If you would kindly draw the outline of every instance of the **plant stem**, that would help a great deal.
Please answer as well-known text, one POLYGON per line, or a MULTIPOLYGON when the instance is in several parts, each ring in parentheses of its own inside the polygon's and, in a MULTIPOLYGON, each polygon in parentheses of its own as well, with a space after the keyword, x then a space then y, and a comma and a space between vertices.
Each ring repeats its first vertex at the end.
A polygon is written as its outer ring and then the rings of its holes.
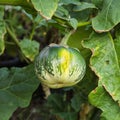
POLYGON ((29 2, 26 1, 28 0, 0 0, 0 5, 7 5, 20 6, 32 7, 33 5, 29 2))
POLYGON ((35 32, 36 26, 35 22, 34 24, 30 35, 30 40, 32 40, 35 32))
MULTIPOLYGON (((70 32, 66 33, 66 34, 63 38, 60 43, 60 45, 66 45, 69 38, 74 32, 76 30, 71 30, 70 32)), ((88 25, 92 22, 90 21, 86 21, 88 22, 82 22, 78 23, 78 27, 80 27, 88 25)))
POLYGON ((6 27, 8 32, 11 36, 18 47, 20 47, 19 44, 19 42, 15 35, 10 29, 7 25, 6 27))
POLYGON ((63 119, 56 115, 56 120, 63 120, 63 119))
POLYGON ((69 38, 74 32, 74 30, 73 30, 69 32, 68 32, 63 38, 60 43, 60 45, 66 45, 69 38))
MULTIPOLYGON (((9 34, 12 38, 15 43, 19 48, 20 49, 19 41, 16 36, 14 32, 6 25, 6 28, 9 34)), ((20 52, 24 60, 28 63, 29 63, 29 62, 21 51, 20 52)))
POLYGON ((91 21, 86 21, 88 22, 79 22, 77 27, 80 27, 85 26, 91 24, 91 21))
POLYGON ((93 108, 92 106, 87 103, 83 104, 83 105, 80 112, 80 120, 88 120, 88 115, 91 111, 93 108))
POLYGON ((47 99, 50 94, 51 94, 50 89, 49 87, 43 84, 41 84, 44 92, 45 94, 45 99, 47 99))

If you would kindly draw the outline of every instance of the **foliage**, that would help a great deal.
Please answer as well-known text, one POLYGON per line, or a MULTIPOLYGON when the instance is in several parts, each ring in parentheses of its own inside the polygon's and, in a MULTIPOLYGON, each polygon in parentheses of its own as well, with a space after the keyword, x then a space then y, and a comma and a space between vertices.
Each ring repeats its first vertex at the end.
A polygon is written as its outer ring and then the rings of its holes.
POLYGON ((5 24, 3 20, 4 12, 4 7, 1 7, 0 9, 1 13, 0 18, 0 29, 1 27, 0 34, 0 56, 4 51, 5 47, 4 42, 4 36, 6 32, 5 28, 5 24))
POLYGON ((24 107, 28 106, 29 102, 31 98, 32 94, 34 91, 38 86, 39 82, 36 76, 33 71, 33 65, 31 65, 21 69, 19 68, 11 68, 11 70, 10 70, 6 68, 1 68, 0 71, 0 98, 1 96, 0 103, 0 107, 1 105, 0 112, 0 119, 3 120, 7 120, 15 109, 18 107, 24 107))
POLYGON ((0 6, 0 56, 0 120, 7 120, 11 117, 13 112, 19 107, 25 108, 30 104, 32 96, 40 84, 35 74, 34 67, 34 61, 38 53, 47 45, 51 43, 67 43, 70 47, 74 47, 79 49, 87 64, 87 68, 85 76, 81 82, 74 86, 55 90, 51 89, 51 95, 47 99, 47 103, 44 99, 46 106, 44 107, 48 107, 51 114, 54 114, 56 120, 100 120, 119 120, 120 116, 120 53, 120 25, 119 8, 120 4, 118 0, 16 0, 18 1, 0 0, 0 6))
POLYGON ((20 41, 20 47, 23 54, 32 61, 34 60, 36 55, 38 54, 39 48, 39 44, 35 41, 28 40, 26 39, 22 39, 24 40, 20 41))

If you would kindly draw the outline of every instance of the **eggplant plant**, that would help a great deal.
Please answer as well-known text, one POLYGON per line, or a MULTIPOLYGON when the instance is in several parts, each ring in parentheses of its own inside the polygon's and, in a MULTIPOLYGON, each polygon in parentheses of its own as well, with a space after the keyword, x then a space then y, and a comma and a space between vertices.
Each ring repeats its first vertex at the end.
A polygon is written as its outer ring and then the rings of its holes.
POLYGON ((119 0, 0 0, 0 120, 33 120, 37 119, 52 120, 120 120, 120 46, 120 10, 119 12, 120 4, 119 0))

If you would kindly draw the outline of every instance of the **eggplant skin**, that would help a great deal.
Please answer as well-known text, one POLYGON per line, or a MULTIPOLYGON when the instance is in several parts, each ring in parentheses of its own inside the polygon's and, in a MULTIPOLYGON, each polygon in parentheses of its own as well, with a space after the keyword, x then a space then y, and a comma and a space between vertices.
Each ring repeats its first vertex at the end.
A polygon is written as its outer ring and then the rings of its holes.
POLYGON ((72 86, 76 84, 80 81, 81 81, 85 74, 86 68, 86 64, 84 59, 80 53, 77 49, 66 46, 59 45, 55 44, 50 44, 50 45, 44 48, 37 57, 35 61, 35 70, 36 74, 42 83, 51 88, 59 88, 72 86))

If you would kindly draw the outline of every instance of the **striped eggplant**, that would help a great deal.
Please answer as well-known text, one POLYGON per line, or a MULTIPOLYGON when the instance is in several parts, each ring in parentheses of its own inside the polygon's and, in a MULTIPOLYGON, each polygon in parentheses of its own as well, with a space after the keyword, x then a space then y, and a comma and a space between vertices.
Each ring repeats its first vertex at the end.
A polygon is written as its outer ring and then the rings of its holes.
POLYGON ((50 45, 46 47, 42 50, 38 56, 35 61, 35 70, 38 77, 41 81, 44 84, 51 88, 59 88, 71 86, 75 85, 77 83, 84 77, 86 66, 84 59, 81 55, 79 51, 77 49, 66 46, 59 45, 55 44, 50 44, 50 45))

